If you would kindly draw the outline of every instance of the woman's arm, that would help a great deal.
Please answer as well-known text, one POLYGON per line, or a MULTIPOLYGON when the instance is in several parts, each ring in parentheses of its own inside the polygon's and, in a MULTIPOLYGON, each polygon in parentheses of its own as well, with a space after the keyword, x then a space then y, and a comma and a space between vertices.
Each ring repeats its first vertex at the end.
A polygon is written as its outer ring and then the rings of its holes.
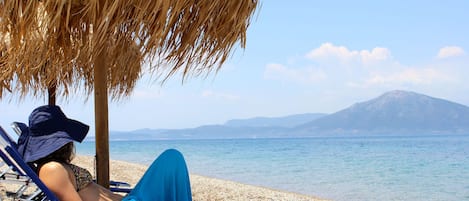
POLYGON ((41 167, 39 173, 39 177, 44 184, 57 196, 59 200, 64 201, 82 201, 73 184, 68 173, 67 169, 61 164, 57 162, 48 162, 41 167))

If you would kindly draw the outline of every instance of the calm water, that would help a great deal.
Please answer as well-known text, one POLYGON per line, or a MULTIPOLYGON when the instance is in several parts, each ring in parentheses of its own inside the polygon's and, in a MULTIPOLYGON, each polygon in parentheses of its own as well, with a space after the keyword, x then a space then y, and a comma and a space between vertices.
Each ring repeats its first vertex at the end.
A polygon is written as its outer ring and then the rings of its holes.
MULTIPOLYGON (((111 158, 144 164, 150 164, 156 156, 166 149, 175 148, 181 151, 185 156, 190 172, 203 175, 305 194, 313 195, 339 201, 395 200, 424 201, 436 200, 447 201, 469 200, 469 136, 431 136, 427 137, 368 137, 293 139, 253 139, 231 140, 192 140, 158 141, 116 141, 110 142, 111 158)), ((87 155, 94 155, 94 142, 85 142, 77 147, 77 153, 87 155)))

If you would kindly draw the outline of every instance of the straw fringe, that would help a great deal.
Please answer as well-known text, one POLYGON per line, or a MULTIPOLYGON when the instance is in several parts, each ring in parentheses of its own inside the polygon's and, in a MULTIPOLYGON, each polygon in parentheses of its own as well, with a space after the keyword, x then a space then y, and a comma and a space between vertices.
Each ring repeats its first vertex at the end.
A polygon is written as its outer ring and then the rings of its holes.
POLYGON ((93 66, 93 60, 102 51, 106 51, 107 58, 108 86, 111 98, 117 99, 130 94, 141 74, 152 73, 163 81, 181 71, 183 79, 189 76, 199 76, 220 68, 236 44, 244 48, 246 41, 246 31, 257 4, 257 0, 187 0, 169 1, 155 0, 151 1, 125 0, 73 0, 37 1, 5 0, 0 2, 0 98, 7 92, 18 93, 22 97, 28 94, 39 96, 43 95, 48 87, 55 83, 59 86, 59 95, 67 96, 71 93, 83 92, 88 96, 93 89, 93 68, 102 66, 93 66), (141 66, 147 61, 151 61, 147 72, 141 66))

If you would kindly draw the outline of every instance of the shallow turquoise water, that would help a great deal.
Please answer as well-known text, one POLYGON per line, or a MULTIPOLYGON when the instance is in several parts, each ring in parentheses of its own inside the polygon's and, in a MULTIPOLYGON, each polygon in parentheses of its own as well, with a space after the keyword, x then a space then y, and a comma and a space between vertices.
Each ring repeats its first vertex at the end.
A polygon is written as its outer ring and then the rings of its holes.
MULTIPOLYGON (((427 201, 431 200, 454 201, 469 200, 469 136, 442 136, 410 137, 361 137, 286 139, 247 139, 225 140, 186 140, 144 141, 110 141, 110 150, 111 158, 144 164, 148 164, 165 149, 175 148, 181 151, 185 156, 190 172, 208 176, 317 196, 340 201, 397 200, 427 201)), ((94 142, 85 142, 77 146, 77 154, 94 155, 94 142)))

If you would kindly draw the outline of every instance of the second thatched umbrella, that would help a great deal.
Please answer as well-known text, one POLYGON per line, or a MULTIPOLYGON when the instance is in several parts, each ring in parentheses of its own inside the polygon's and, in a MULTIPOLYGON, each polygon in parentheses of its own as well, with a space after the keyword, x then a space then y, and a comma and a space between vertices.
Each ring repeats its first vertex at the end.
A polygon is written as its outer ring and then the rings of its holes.
POLYGON ((220 68, 235 45, 239 44, 244 47, 246 40, 246 31, 258 3, 257 0, 219 0, 137 1, 122 0, 56 1, 32 1, 10 0, 0 2, 0 97, 4 97, 6 93, 18 94, 21 98, 28 94, 40 97, 49 89, 58 89, 53 93, 67 97, 70 94, 82 93, 89 97, 94 91, 95 107, 97 174, 98 183, 108 187, 109 175, 108 110, 108 96, 115 100, 130 94, 140 76, 145 73, 155 73, 158 78, 165 79, 181 71, 183 77, 202 75, 220 68), (143 64, 149 62, 149 68, 142 68, 143 64))

